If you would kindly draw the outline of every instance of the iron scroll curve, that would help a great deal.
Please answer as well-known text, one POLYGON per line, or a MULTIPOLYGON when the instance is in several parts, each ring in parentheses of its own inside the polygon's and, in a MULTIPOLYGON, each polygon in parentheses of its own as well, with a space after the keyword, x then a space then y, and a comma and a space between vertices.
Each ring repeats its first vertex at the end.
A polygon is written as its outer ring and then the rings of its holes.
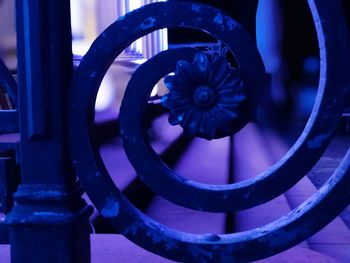
MULTIPOLYGON (((289 189, 299 181, 313 166, 319 159, 330 142, 344 105, 344 99, 349 92, 349 81, 347 77, 350 73, 343 55, 348 53, 348 48, 344 42, 338 48, 338 40, 345 35, 340 21, 332 25, 320 20, 315 5, 311 10, 314 18, 319 39, 321 63, 321 74, 318 93, 312 114, 302 134, 284 157, 267 171, 251 179, 237 183, 226 185, 208 185, 187 180, 168 168, 154 152, 150 146, 145 142, 140 121, 141 109, 151 88, 151 83, 147 83, 147 77, 142 85, 138 85, 137 97, 132 87, 132 80, 128 85, 120 112, 120 118, 121 136, 124 148, 130 161, 140 177, 151 189, 167 199, 179 205, 195 209, 214 212, 231 211, 249 208, 266 202, 276 197, 289 189), (126 114, 135 121, 131 122, 125 118, 126 114), (328 36, 327 43, 323 35, 326 31, 328 36), (146 161, 140 161, 139 155, 146 161), (191 194, 191 200, 186 199, 191 194)), ((234 52, 254 52, 254 48, 250 46, 249 40, 245 39, 241 33, 240 38, 241 47, 238 42, 231 48, 247 80, 258 79, 260 83, 264 82, 263 77, 255 77, 262 71, 257 68, 255 72, 247 65, 241 63, 252 64, 259 59, 255 57, 246 61, 247 56, 240 57, 241 53, 234 52)), ((221 40, 230 47, 231 42, 235 42, 235 33, 220 35, 222 29, 218 28, 219 34, 214 36, 221 40)), ((214 32, 202 24, 202 29, 213 34, 214 32)), ((247 84, 251 87, 255 87, 255 91, 259 91, 260 85, 247 84)), ((336 17, 337 10, 335 5, 333 13, 327 12, 336 17)), ((148 76, 159 72, 149 71, 148 76)), ((191 19, 196 19, 195 14, 190 14, 191 19)), ((207 16, 204 21, 212 21, 207 16)), ((322 17, 328 17, 326 12, 322 17)), ((138 75, 134 73, 133 80, 138 75)), ((310 7, 314 5, 309 1, 310 7)), ((214 12, 212 20, 216 17, 214 12)))
MULTIPOLYGON (((150 219, 133 207, 112 182, 97 151, 90 140, 90 128, 93 118, 93 107, 99 85, 106 71, 116 56, 137 37, 163 27, 173 26, 176 19, 195 19, 199 14, 221 14, 218 10, 201 5, 186 3, 159 3, 146 6, 125 16, 106 29, 94 43, 76 72, 70 93, 69 124, 70 150, 74 166, 83 185, 94 204, 107 219, 130 240, 151 251, 174 260, 210 261, 221 262, 260 259, 279 252, 296 244, 316 232, 328 223, 347 205, 348 191, 350 184, 349 172, 350 154, 347 154, 344 160, 332 177, 319 192, 285 217, 261 228, 239 233, 224 235, 194 235, 173 230, 150 219), (167 17, 174 16, 169 24, 167 17), (255 254, 249 253, 254 248, 255 254), (186 17, 182 14, 186 10, 186 17)), ((246 208, 266 201, 281 193, 301 178, 300 173, 291 178, 287 177, 288 182, 279 188, 278 185, 283 169, 285 170, 298 159, 311 155, 308 164, 312 166, 328 143, 335 126, 336 118, 342 107, 342 96, 349 91, 345 87, 349 84, 344 76, 349 75, 344 63, 349 53, 347 43, 335 40, 344 36, 343 22, 340 13, 339 1, 333 1, 330 9, 327 1, 309 1, 317 28, 321 50, 322 77, 320 82, 319 95, 312 115, 304 133, 287 155, 271 170, 251 181, 229 186, 230 192, 217 186, 208 186, 192 182, 185 186, 185 190, 191 190, 191 196, 202 194, 214 197, 212 202, 223 211, 246 208), (275 185, 277 189, 272 194, 260 196, 264 187, 270 184, 275 185), (340 65, 337 74, 331 66, 336 64, 340 65), (232 202, 227 203, 222 197, 224 193, 232 202), (249 193, 250 198, 241 198, 244 193, 249 193), (329 37, 326 42, 323 36, 326 32, 329 37), (337 90, 330 91, 329 86, 334 86, 337 90), (256 190, 247 191, 254 186, 256 190)), ((186 204, 185 200, 174 200, 179 203, 195 208, 203 208, 201 204, 186 204)), ((209 206, 207 210, 213 211, 217 210, 209 206)), ((306 169, 298 169, 298 174, 306 169)), ((131 136, 131 141, 136 139, 131 136)))
POLYGON ((8 95, 10 102, 12 105, 13 109, 5 110, 0 110, 0 123, 2 123, 0 130, 0 134, 10 133, 14 133, 18 132, 19 128, 19 122, 17 108, 17 83, 4 63, 0 59, 0 85, 8 95))

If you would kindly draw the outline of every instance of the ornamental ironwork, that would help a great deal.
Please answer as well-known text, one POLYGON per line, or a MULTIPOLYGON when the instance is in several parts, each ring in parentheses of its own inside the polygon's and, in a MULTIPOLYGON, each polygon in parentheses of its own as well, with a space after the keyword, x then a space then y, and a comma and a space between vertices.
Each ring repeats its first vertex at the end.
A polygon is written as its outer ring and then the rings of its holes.
POLYGON ((186 47, 167 50, 159 53, 137 68, 129 82, 123 99, 119 118, 120 134, 124 149, 139 178, 156 193, 178 205, 201 211, 228 212, 246 209, 269 201, 291 188, 313 167, 328 146, 344 107, 344 99, 349 96, 350 80, 350 47, 339 1, 308 0, 317 33, 320 51, 321 67, 317 98, 311 115, 301 135, 285 156, 269 169, 246 181, 224 185, 212 185, 187 180, 166 165, 147 140, 147 130, 142 120, 153 88, 159 81, 171 73, 176 75, 165 79, 170 92, 161 100, 170 113, 170 124, 179 124, 192 135, 210 139, 231 135, 255 118, 262 97, 266 91, 268 80, 260 54, 252 36, 242 25, 219 10, 205 5, 187 2, 165 2, 146 5, 121 17, 107 28, 94 42, 72 75, 71 34, 69 19, 69 1, 17 0, 17 13, 19 72, 19 120, 16 108, 16 84, 0 63, 0 81, 12 100, 15 109, 0 112, 0 132, 5 133, 17 132, 20 121, 20 155, 22 182, 14 196, 15 206, 6 217, 6 223, 11 229, 13 262, 47 262, 53 252, 57 257, 56 262, 90 262, 88 217, 92 210, 81 198, 84 189, 94 205, 118 232, 145 249, 169 259, 188 262, 244 262, 258 260, 283 251, 303 241, 324 227, 348 205, 350 184, 350 153, 346 154, 342 162, 326 184, 315 194, 287 215, 262 227, 239 233, 221 234, 200 234, 184 233, 168 227, 148 217, 133 206, 113 181, 102 161, 99 150, 93 139, 94 104, 102 79, 117 56, 138 38, 162 28, 192 28, 207 32, 226 46, 237 62, 237 68, 230 68, 224 58, 210 59, 194 48, 186 47), (48 238, 55 239, 55 243, 47 242, 48 238))
MULTIPOLYGON (((258 260, 284 250, 305 239, 323 227, 347 205, 348 188, 350 181, 348 176, 349 164, 347 157, 323 189, 285 217, 260 228, 241 233, 218 235, 208 239, 208 235, 198 235, 183 233, 167 227, 151 219, 133 207, 115 185, 111 184, 111 178, 103 165, 99 160, 99 153, 89 143, 90 134, 86 119, 91 119, 93 112, 91 101, 95 99, 99 84, 114 58, 134 40, 152 31, 167 27, 190 27, 205 31, 224 43, 233 53, 245 80, 248 103, 252 115, 257 107, 267 81, 266 74, 258 51, 248 32, 236 21, 214 8, 198 4, 169 2, 148 5, 128 14, 115 22, 98 37, 76 72, 70 95, 70 149, 78 175, 91 199, 114 227, 135 243, 162 256, 180 261, 209 262, 228 262, 258 260)), ((336 8, 326 1, 309 1, 318 36, 321 53, 321 80, 314 110, 303 133, 284 158, 268 170, 252 179, 243 182, 226 185, 207 185, 187 180, 165 165, 146 140, 145 131, 141 122, 143 109, 155 84, 163 77, 175 71, 179 61, 192 62, 197 52, 189 48, 164 51, 149 60, 135 71, 128 85, 123 101, 120 113, 120 130, 124 148, 139 177, 155 192, 173 202, 196 210, 217 212, 232 211, 249 208, 268 201, 281 194, 299 181, 320 157, 330 141, 343 106, 343 99, 348 92, 348 73, 339 76, 339 66, 342 72, 349 72, 344 54, 349 54, 349 46, 338 39, 343 38, 343 21, 336 8)), ((206 94, 210 97, 208 90, 204 88, 206 94)))
POLYGON ((216 56, 209 58, 203 52, 197 52, 192 63, 182 60, 177 62, 175 76, 167 76, 164 81, 169 92, 162 97, 162 105, 170 110, 169 117, 169 123, 172 125, 180 124, 189 135, 201 137, 207 139, 211 139, 232 134, 237 131, 245 124, 247 110, 243 105, 247 98, 243 82, 238 69, 230 68, 228 61, 223 57, 216 56))

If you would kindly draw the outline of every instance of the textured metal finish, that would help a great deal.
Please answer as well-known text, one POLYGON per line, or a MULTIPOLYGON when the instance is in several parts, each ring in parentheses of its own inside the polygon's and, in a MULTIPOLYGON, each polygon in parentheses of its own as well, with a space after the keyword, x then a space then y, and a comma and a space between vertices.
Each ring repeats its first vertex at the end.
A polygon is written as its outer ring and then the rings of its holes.
POLYGON ((12 105, 14 109, 4 110, 0 110, 0 134, 9 133, 15 133, 19 131, 19 124, 17 108, 17 85, 14 79, 4 63, 0 59, 0 85, 8 95, 12 105))
POLYGON ((89 216, 91 212, 91 207, 87 205, 81 197, 82 191, 76 180, 69 157, 66 131, 67 115, 66 99, 73 72, 71 27, 70 22, 70 0, 57 1, 35 0, 16 0, 16 7, 17 49, 19 90, 18 88, 20 123, 20 149, 21 183, 14 196, 15 205, 6 216, 5 222, 10 230, 11 262, 16 263, 29 262, 41 263, 52 262, 90 262, 89 223, 89 216))
MULTIPOLYGON (((0 94, 1 97, 6 97, 8 101, 4 108, 0 109, 0 212, 5 214, 9 212, 13 205, 13 195, 20 181, 18 167, 19 157, 18 140, 11 140, 1 138, 1 134, 15 133, 19 133, 19 119, 17 107, 18 103, 17 88, 17 83, 1 59, 0 61, 0 93, 6 93, 4 94, 0 94)), ((5 226, 4 222, 0 222, 0 243, 9 243, 9 232, 7 226, 5 226)))
MULTIPOLYGON (((317 24, 321 53, 321 74, 318 95, 313 112, 303 133, 285 157, 265 172, 252 179, 229 185, 207 185, 185 180, 179 175, 172 171, 157 157, 144 139, 141 123, 137 123, 141 116, 136 111, 142 112, 141 106, 142 94, 133 92, 133 104, 123 103, 121 110, 121 116, 120 125, 122 133, 123 144, 130 160, 145 183, 162 196, 178 204, 191 208, 210 211, 221 211, 245 209, 265 202, 272 199, 287 190, 303 177, 313 166, 326 148, 335 130, 336 125, 343 108, 344 99, 349 91, 349 82, 347 78, 349 70, 344 60, 348 51, 348 47, 345 42, 339 43, 335 40, 343 37, 342 21, 336 22, 330 19, 321 24, 317 24), (330 38, 324 43, 323 33, 329 31, 335 38, 330 38), (127 121, 123 122, 124 116, 137 121, 133 122, 127 121), (345 74, 340 75, 336 68, 345 74), (180 191, 184 195, 179 195, 180 191), (191 196, 190 200, 186 196, 191 196)), ((142 86, 138 86, 137 90, 146 89, 147 80, 153 74, 161 74, 156 71, 148 70, 142 86)), ((249 80, 257 78, 257 74, 241 67, 242 73, 249 80)), ((316 9, 312 8, 316 23, 320 23, 316 9)), ((247 43, 238 51, 249 52, 247 43)), ((93 59, 89 56, 99 56, 91 53, 86 56, 86 62, 93 59)), ((332 11, 335 17, 338 10, 335 5, 332 11)), ((326 9, 324 16, 330 16, 333 14, 326 9)), ((127 89, 124 100, 127 101, 129 94, 127 89)), ((194 14, 189 14, 190 18, 194 18, 194 14)), ((241 36, 240 41, 245 42, 241 36)), ((250 86, 248 82, 248 91, 250 86)), ((165 63, 161 64, 166 67, 165 63)))
POLYGON ((208 58, 206 54, 199 52, 195 55, 192 63, 182 60, 177 62, 175 76, 167 76, 164 80, 169 92, 162 97, 162 105, 170 110, 169 119, 169 124, 174 125, 180 124, 185 132, 192 136, 201 137, 210 140, 216 138, 224 137, 237 131, 248 122, 248 109, 244 105, 247 98, 243 81, 237 69, 231 68, 225 58, 217 56, 213 58, 208 58))
MULTIPOLYGON (((95 42, 77 69, 70 94, 69 111, 69 123, 70 151, 77 174, 94 204, 110 223, 135 243, 155 253, 175 260, 191 262, 242 262, 255 260, 275 254, 300 242, 319 230, 327 224, 348 205, 350 181, 350 153, 346 155, 343 162, 321 190, 286 216, 260 228, 244 232, 224 235, 208 234, 198 235, 183 233, 167 227, 149 218, 133 207, 113 183, 104 166, 96 146, 92 143, 90 135, 93 118, 93 107, 99 85, 108 68, 117 55, 135 39, 154 30, 165 27, 192 27, 207 31, 230 47, 239 65, 240 70, 247 81, 247 91, 250 107, 255 108, 262 93, 261 84, 266 80, 261 61, 255 46, 250 40, 249 36, 240 25, 217 10, 203 5, 188 3, 168 3, 148 5, 121 18, 104 31, 95 42)), ((194 52, 187 49, 182 51, 169 51, 159 54, 140 67, 135 73, 128 86, 121 111, 120 124, 123 144, 131 162, 144 182, 159 194, 174 202, 191 208, 216 212, 243 209, 265 202, 279 195, 296 183, 316 162, 330 141, 344 104, 344 99, 349 92, 349 83, 350 70, 346 63, 350 57, 349 45, 342 16, 339 1, 308 0, 313 15, 319 40, 321 63, 321 71, 319 89, 313 112, 303 133, 285 157, 270 169, 257 177, 247 181, 229 185, 207 185, 188 181, 165 166, 146 141, 141 120, 143 108, 154 84, 163 76, 175 70, 176 64, 179 60, 193 61, 194 52), (148 70, 154 67, 158 70, 148 70)))
POLYGON ((12 207, 13 205, 13 193, 14 193, 19 182, 18 172, 14 158, 8 157, 0 157, 0 212, 4 213, 8 213, 12 207))

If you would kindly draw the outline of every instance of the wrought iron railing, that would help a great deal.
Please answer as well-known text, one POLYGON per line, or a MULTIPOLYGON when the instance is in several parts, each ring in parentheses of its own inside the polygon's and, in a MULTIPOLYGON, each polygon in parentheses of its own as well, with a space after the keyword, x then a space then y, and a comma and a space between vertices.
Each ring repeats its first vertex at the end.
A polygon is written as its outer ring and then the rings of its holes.
MULTIPOLYGON (((255 43, 248 32, 238 22, 212 7, 189 2, 166 2, 147 5, 120 18, 103 32, 95 41, 72 76, 71 36, 69 18, 69 1, 17 0, 17 14, 19 95, 20 157, 22 183, 13 197, 17 203, 5 219, 10 229, 13 262, 47 262, 55 256, 54 262, 89 262, 90 255, 88 217, 91 210, 81 198, 82 191, 74 176, 74 172, 97 209, 117 230, 139 246, 167 258, 189 262, 237 262, 257 260, 283 251, 301 242, 325 226, 348 205, 350 184, 350 158, 349 153, 329 180, 317 193, 287 215, 263 227, 244 232, 228 234, 190 234, 171 229, 149 218, 134 207, 112 181, 91 135, 94 116, 94 104, 99 87, 104 75, 117 56, 135 40, 157 29, 175 27, 193 28, 205 31, 224 43, 233 54, 238 64, 238 68, 231 68, 224 57, 210 58, 192 48, 169 49, 158 54, 138 68, 129 82, 121 108, 119 121, 121 138, 126 152, 139 177, 156 193, 175 203, 195 210, 215 212, 230 212, 248 208, 264 203, 283 193, 299 181, 315 164, 329 144, 344 107, 344 99, 349 93, 350 77, 350 49, 339 1, 308 0, 316 28, 320 47, 321 69, 318 93, 312 114, 302 134, 286 155, 269 170, 247 181, 225 185, 208 185, 186 180, 165 165, 146 140, 142 117, 152 89, 157 82, 172 72, 176 73, 166 81, 170 91, 162 100, 164 106, 170 110, 170 124, 179 124, 191 135, 209 139, 227 136, 236 132, 255 117, 256 109, 268 83, 264 67, 255 43), (46 241, 54 237, 55 243, 46 241)), ((0 111, 0 129, 2 133, 18 132, 17 110, 0 111)), ((15 84, 6 70, 1 70, 3 86, 16 106, 15 84)))

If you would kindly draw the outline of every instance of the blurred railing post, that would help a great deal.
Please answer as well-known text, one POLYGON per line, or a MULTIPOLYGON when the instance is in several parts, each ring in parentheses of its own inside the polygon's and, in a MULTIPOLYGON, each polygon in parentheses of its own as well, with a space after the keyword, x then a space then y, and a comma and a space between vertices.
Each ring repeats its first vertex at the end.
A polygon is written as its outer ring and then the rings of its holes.
POLYGON ((16 204, 13 210, 6 218, 6 222, 10 227, 11 256, 12 262, 17 263, 90 262, 90 247, 88 218, 90 209, 81 198, 82 191, 77 184, 69 158, 67 147, 66 124, 67 112, 66 99, 71 80, 72 70, 71 34, 70 17, 70 0, 55 1, 39 0, 16 0, 17 28, 17 45, 19 88, 19 104, 21 141, 20 145, 21 155, 21 172, 22 182, 14 196, 16 204))

